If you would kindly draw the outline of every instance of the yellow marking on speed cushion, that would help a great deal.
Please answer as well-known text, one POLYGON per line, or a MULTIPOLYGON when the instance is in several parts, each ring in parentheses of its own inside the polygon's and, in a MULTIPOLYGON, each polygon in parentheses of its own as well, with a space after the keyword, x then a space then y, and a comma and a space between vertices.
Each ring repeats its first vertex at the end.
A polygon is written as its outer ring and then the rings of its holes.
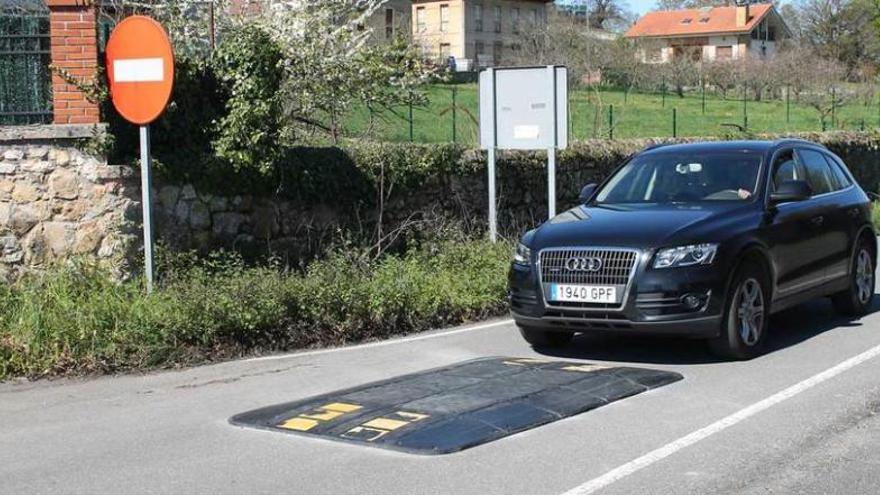
POLYGON ((298 431, 307 431, 319 424, 318 420, 307 419, 298 417, 294 417, 286 421, 278 426, 281 428, 298 431))
POLYGON ((609 369, 609 367, 605 366, 598 365, 592 364, 586 364, 582 365, 576 365, 566 366, 561 369, 567 371, 585 372, 585 373, 602 370, 609 369))
POLYGON ((362 408, 362 406, 353 404, 343 403, 333 403, 322 406, 321 409, 339 412, 347 413, 356 411, 362 408))
POLYGON ((296 417, 287 420, 278 427, 298 431, 307 431, 315 427, 321 422, 331 421, 348 413, 363 409, 360 405, 344 403, 331 403, 319 407, 307 413, 303 413, 296 417))
POLYGON ((334 419, 345 414, 344 412, 332 411, 321 411, 316 413, 302 414, 301 417, 306 418, 313 419, 321 421, 329 421, 334 419))

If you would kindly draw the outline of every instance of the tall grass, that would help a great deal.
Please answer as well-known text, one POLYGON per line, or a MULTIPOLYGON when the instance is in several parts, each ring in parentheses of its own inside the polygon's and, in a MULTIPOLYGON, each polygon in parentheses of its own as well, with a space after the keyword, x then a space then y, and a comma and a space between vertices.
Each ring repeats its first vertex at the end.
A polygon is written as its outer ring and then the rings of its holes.
POLYGON ((271 266, 249 267, 235 257, 221 257, 189 263, 169 263, 164 281, 152 295, 144 294, 140 280, 117 282, 100 269, 81 263, 69 263, 0 288, 0 379, 16 376, 39 376, 171 367, 264 352, 323 345, 333 345, 405 333, 497 314, 504 310, 506 272, 510 244, 470 241, 430 243, 399 256, 390 255, 373 262, 351 254, 338 253, 311 264, 302 272, 271 266))

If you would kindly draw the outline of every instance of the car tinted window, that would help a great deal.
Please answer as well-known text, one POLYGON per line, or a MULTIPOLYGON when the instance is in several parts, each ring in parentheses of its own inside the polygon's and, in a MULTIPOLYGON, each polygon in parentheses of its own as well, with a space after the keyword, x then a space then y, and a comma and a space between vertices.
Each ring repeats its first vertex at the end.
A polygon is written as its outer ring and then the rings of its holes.
POLYGON ((773 182, 774 188, 778 188, 780 184, 787 181, 798 180, 802 179, 799 175, 796 163, 794 159, 794 155, 792 150, 787 150, 779 153, 776 158, 773 171, 773 182))
POLYGON ((829 165, 821 153, 811 150, 801 149, 799 152, 803 160, 803 165, 806 172, 806 178, 812 189, 814 195, 824 194, 838 189, 837 182, 829 165))
POLYGON ((700 201, 740 201, 751 200, 755 193, 762 160, 760 153, 722 150, 715 152, 689 153, 650 153, 636 157, 617 172, 602 188, 596 196, 596 202, 604 204, 629 203, 684 203, 700 201))
POLYGON ((842 162, 838 159, 827 154, 823 154, 824 157, 829 164, 837 184, 837 189, 842 189, 850 186, 852 183, 849 177, 843 168, 842 162))

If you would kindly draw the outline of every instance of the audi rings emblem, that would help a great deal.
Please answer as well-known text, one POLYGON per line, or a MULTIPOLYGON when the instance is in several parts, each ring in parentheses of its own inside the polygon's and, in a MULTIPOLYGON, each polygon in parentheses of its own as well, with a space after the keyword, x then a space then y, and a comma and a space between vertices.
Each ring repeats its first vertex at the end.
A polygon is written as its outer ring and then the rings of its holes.
POLYGON ((602 268, 603 264, 601 259, 594 257, 570 257, 565 264, 566 269, 570 271, 587 272, 599 272, 602 268))

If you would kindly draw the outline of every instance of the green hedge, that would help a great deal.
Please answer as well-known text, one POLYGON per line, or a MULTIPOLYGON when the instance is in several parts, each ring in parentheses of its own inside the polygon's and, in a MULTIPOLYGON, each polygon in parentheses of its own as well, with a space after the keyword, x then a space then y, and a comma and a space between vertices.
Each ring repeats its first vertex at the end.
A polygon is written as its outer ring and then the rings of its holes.
MULTIPOLYGON (((451 144, 417 144, 372 142, 350 140, 340 147, 296 147, 284 148, 279 162, 271 173, 263 176, 235 170, 221 163, 210 165, 199 164, 199 154, 173 153, 182 163, 160 168, 160 180, 169 183, 193 183, 212 193, 231 195, 236 194, 269 195, 302 200, 324 199, 344 193, 348 196, 366 196, 369 200, 378 187, 379 179, 383 171, 387 180, 406 190, 417 190, 427 182, 454 176, 483 176, 485 172, 485 155, 482 151, 451 144)), ((793 137, 811 140, 824 145, 844 158, 868 189, 875 189, 880 173, 875 165, 880 157, 880 132, 838 131, 834 132, 747 136, 756 139, 771 139, 793 137)), ((693 142, 707 139, 688 138, 684 139, 643 139, 578 141, 559 153, 557 167, 559 175, 590 169, 601 175, 606 173, 630 155, 652 144, 674 142, 693 142)), ((528 173, 533 181, 543 180, 547 156, 542 152, 504 152, 499 154, 499 176, 528 173)), ((157 151, 161 161, 170 163, 161 151, 157 151)), ((171 131, 157 129, 156 135, 171 131)), ((159 149, 164 146, 161 141, 154 146, 159 149)))
POLYGON ((0 285, 0 378, 127 370, 183 365, 256 353, 321 345, 336 345, 416 331, 496 315, 505 311, 505 288, 510 244, 479 241, 454 242, 430 242, 401 256, 387 256, 377 261, 366 261, 350 255, 334 255, 310 265, 304 273, 287 271, 272 266, 248 267, 235 258, 221 257, 164 266, 166 278, 155 293, 146 297, 138 280, 116 283, 107 274, 88 265, 67 264, 42 275, 32 275, 11 285, 0 285))

